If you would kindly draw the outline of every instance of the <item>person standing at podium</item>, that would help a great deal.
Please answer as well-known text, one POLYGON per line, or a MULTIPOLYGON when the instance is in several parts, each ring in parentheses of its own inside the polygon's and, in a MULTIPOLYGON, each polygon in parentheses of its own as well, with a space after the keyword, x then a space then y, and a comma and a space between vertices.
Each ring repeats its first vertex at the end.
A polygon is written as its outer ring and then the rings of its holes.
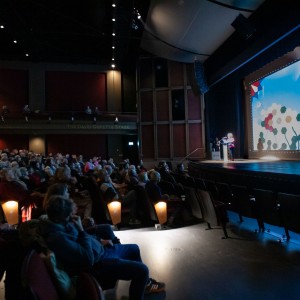
POLYGON ((229 157, 229 159, 233 161, 234 159, 235 140, 233 134, 229 132, 228 134, 227 132, 227 136, 222 139, 223 140, 223 144, 227 144, 228 151, 229 157))

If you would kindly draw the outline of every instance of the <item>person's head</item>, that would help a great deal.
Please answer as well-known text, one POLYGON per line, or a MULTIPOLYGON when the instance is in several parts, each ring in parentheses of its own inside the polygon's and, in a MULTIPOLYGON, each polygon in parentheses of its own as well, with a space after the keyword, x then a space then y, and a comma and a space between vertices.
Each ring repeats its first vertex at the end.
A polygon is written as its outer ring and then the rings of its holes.
POLYGON ((140 172, 138 175, 138 177, 139 181, 145 183, 149 181, 148 175, 147 172, 140 172))
POLYGON ((68 182, 70 180, 71 176, 71 171, 69 167, 67 166, 63 166, 65 167, 60 167, 55 170, 54 176, 54 180, 58 182, 68 182))
POLYGON ((10 182, 16 180, 16 178, 15 174, 12 169, 3 169, 2 172, 1 176, 3 181, 4 180, 5 180, 10 182))
POLYGON ((55 223, 62 224, 64 224, 68 222, 71 215, 73 214, 75 205, 72 199, 70 199, 61 195, 52 195, 49 199, 45 208, 49 220, 55 223))
POLYGON ((184 171, 184 167, 183 163, 179 163, 177 166, 177 170, 179 173, 183 173, 184 171))
POLYGON ((28 169, 25 167, 20 167, 19 171, 20 170, 21 177, 27 177, 29 174, 28 169))
POLYGON ((58 195, 63 196, 69 198, 69 194, 68 185, 64 183, 55 183, 48 187, 48 188, 44 198, 43 205, 45 211, 49 201, 49 198, 54 195, 58 195))
POLYGON ((110 182, 109 175, 106 169, 102 169, 97 172, 99 182, 103 182, 107 183, 110 182))
POLYGON ((156 171, 151 171, 149 177, 150 175, 150 180, 154 182, 159 182, 161 178, 160 173, 156 171))
POLYGON ((228 133, 227 134, 228 139, 229 138, 233 138, 233 134, 230 132, 228 133))
POLYGON ((113 171, 113 170, 112 166, 107 164, 107 165, 104 166, 104 168, 107 172, 110 176, 111 175, 113 171))

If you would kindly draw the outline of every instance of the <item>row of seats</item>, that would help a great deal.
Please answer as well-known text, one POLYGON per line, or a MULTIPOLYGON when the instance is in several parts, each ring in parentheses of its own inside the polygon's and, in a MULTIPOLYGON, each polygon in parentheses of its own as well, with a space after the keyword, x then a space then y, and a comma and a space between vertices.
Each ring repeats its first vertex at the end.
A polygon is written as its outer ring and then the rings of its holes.
POLYGON ((186 199, 190 202, 190 206, 195 217, 204 219, 210 228, 210 223, 223 226, 225 238, 228 236, 226 229, 227 218, 226 211, 232 211, 238 214, 241 223, 245 217, 252 218, 257 221, 257 231, 264 232, 271 232, 270 225, 277 226, 282 229, 281 240, 290 240, 290 232, 300 233, 300 194, 292 194, 265 189, 250 187, 242 185, 232 184, 187 176, 180 176, 175 179, 182 183, 188 196, 186 199))
MULTIPOLYGON (((5 299, 24 299, 29 300, 33 299, 46 300, 57 300, 62 299, 62 285, 66 286, 67 278, 58 274, 58 268, 54 273, 54 269, 49 267, 46 261, 41 255, 39 247, 34 247, 30 249, 26 250, 21 246, 18 240, 18 234, 17 230, 11 230, 6 232, 2 232, 0 239, 0 281, 5 276, 5 299), (58 284, 58 278, 63 284, 58 284)), ((89 272, 82 272, 78 277, 74 286, 76 290, 76 299, 99 300, 105 300, 102 288, 96 279, 89 272)))
POLYGON ((189 205, 191 209, 193 216, 198 219, 202 220, 207 223, 207 229, 211 229, 215 226, 222 227, 224 235, 223 238, 228 238, 228 235, 226 226, 228 222, 227 211, 227 204, 217 199, 208 186, 204 180, 199 178, 194 178, 190 176, 185 176, 177 175, 176 179, 184 188, 186 197, 185 198, 189 205))

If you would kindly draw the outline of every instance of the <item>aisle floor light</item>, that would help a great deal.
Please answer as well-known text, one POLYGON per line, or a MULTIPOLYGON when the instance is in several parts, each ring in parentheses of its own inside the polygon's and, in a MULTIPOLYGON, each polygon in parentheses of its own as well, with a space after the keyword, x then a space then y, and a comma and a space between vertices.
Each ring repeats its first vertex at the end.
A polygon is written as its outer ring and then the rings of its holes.
POLYGON ((163 223, 164 225, 167 221, 167 203, 163 201, 160 201, 154 205, 155 210, 158 218, 159 224, 155 224, 155 228, 158 229, 162 229, 163 223))
POLYGON ((6 220, 9 225, 15 225, 19 223, 19 217, 18 202, 13 200, 9 200, 7 201, 2 203, 2 207, 6 220))
POLYGON ((121 202, 117 201, 113 201, 107 204, 109 212, 112 222, 113 225, 115 226, 120 223, 121 223, 121 202))

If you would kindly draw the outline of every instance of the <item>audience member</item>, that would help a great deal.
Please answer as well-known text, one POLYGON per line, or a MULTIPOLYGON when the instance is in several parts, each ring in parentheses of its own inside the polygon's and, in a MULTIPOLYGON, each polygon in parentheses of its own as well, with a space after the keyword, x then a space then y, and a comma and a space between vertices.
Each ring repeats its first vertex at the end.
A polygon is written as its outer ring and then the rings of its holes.
POLYGON ((100 283, 108 277, 118 280, 126 280, 131 281, 129 291, 129 299, 134 300, 140 300, 144 299, 144 294, 158 292, 165 290, 165 284, 161 283, 149 278, 149 272, 148 268, 142 261, 138 245, 134 244, 122 244, 104 245, 92 236, 86 233, 84 229, 80 218, 73 214, 74 208, 74 202, 66 197, 55 195, 49 198, 46 210, 49 219, 40 223, 40 232, 45 239, 48 246, 55 254, 57 259, 64 267, 67 272, 71 275, 79 274, 83 270, 90 270, 100 283))
POLYGON ((137 218, 137 201, 136 192, 133 190, 131 190, 126 193, 119 193, 115 186, 112 182, 106 170, 104 169, 103 169, 98 172, 98 183, 103 194, 105 200, 107 201, 116 200, 121 201, 122 205, 127 206, 130 208, 130 217, 129 224, 132 225, 136 225, 140 224, 140 222, 137 218))

